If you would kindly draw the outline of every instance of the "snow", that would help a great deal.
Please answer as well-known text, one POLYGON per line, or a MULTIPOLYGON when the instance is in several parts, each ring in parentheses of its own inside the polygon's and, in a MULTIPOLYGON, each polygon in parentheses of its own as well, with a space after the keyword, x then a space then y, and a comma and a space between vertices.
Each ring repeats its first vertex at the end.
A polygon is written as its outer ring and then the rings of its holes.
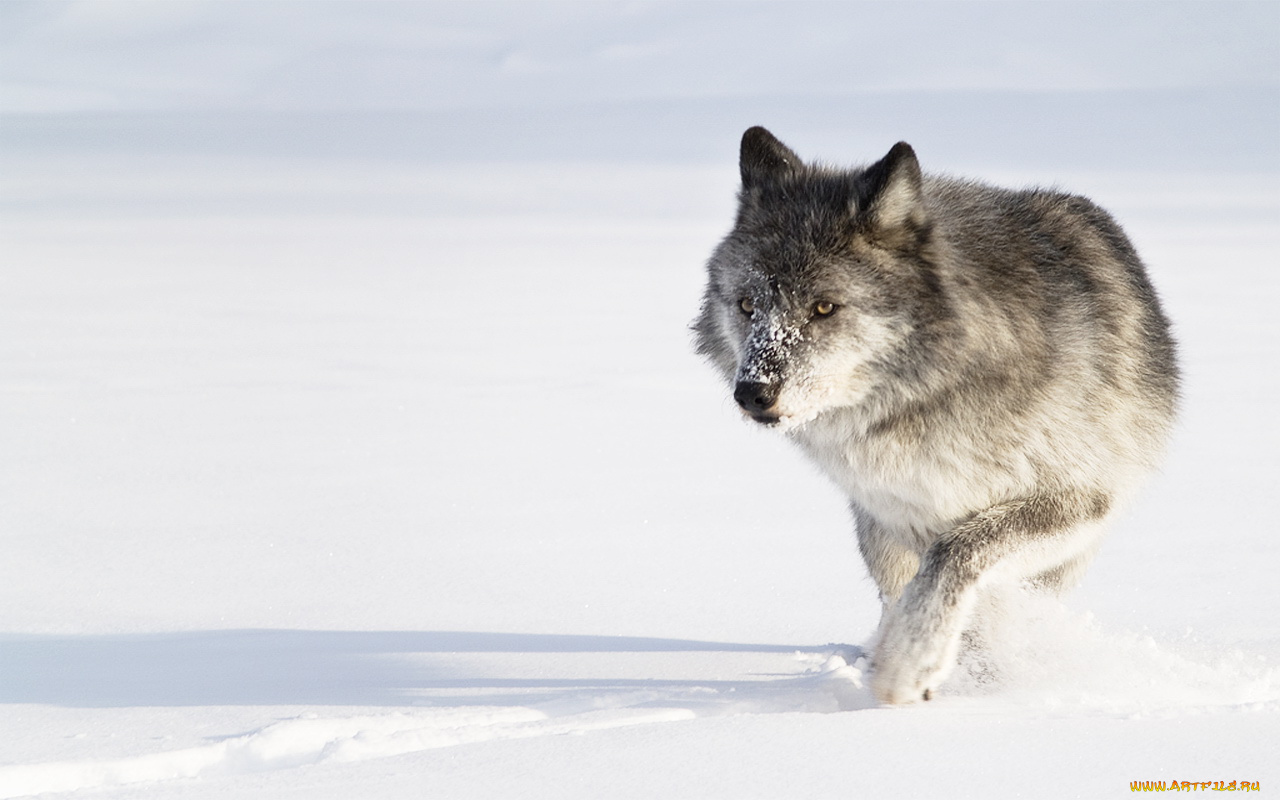
POLYGON ((719 4, 367 5, 223 4, 195 3, 4 4, 0 56, 0 507, 0 797, 720 797, 1103 797, 1129 792, 1130 781, 1256 781, 1274 787, 1280 724, 1280 545, 1268 506, 1277 484, 1280 214, 1275 4, 925 4, 817 5, 719 4), (1022 604, 995 688, 962 671, 928 705, 878 708, 863 686, 860 653, 880 614, 841 496, 779 436, 744 425, 712 370, 693 355, 687 326, 697 312, 704 260, 732 219, 737 136, 762 122, 803 155, 838 163, 872 160, 906 138, 928 169, 1087 193, 1118 217, 1143 253, 1180 338, 1187 394, 1166 464, 1111 533, 1083 586, 1063 603, 1022 604), (906 67, 891 41, 864 33, 914 23, 921 57, 906 67))

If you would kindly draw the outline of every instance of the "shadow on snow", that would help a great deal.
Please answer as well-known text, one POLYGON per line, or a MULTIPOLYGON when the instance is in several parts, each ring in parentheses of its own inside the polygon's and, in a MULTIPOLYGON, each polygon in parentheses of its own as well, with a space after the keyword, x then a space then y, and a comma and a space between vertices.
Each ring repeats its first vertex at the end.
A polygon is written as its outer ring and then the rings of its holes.
POLYGON ((484 657, 483 670, 468 669, 466 654, 827 653, 834 648, 724 643, 655 638, 466 632, 346 632, 275 630, 233 630, 131 635, 87 636, 0 636, 0 703, 38 703, 77 707, 233 705, 375 705, 437 704, 422 693, 463 691, 469 704, 512 703, 523 690, 546 697, 547 692, 654 689, 672 691, 701 688, 724 691, 776 681, 778 676, 761 676, 760 681, 646 679, 631 677, 544 677, 519 670, 502 677, 504 658, 484 657))

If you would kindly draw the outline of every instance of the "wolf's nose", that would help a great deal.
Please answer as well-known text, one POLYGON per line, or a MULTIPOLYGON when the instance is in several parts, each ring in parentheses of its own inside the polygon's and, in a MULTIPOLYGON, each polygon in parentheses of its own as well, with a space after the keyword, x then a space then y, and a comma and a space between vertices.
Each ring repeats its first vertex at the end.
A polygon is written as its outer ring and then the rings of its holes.
POLYGON ((754 414, 768 410, 776 403, 778 396, 778 386, 774 384, 755 382, 743 381, 736 384, 734 395, 736 402, 747 412, 754 414))

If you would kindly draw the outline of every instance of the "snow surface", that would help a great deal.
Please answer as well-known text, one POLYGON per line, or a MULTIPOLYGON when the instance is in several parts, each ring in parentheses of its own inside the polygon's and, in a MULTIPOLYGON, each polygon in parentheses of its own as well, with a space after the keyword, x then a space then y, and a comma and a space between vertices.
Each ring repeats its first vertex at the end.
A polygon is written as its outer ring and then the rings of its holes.
POLYGON ((1089 797, 1128 795, 1131 781, 1257 781, 1274 790, 1280 725, 1280 544, 1270 504, 1280 480, 1277 410, 1280 284, 1278 4, 335 4, 197 3, 4 3, 0 18, 0 532, 0 798, 39 794, 112 798, 1089 797), (937 701, 910 708, 877 708, 863 686, 860 652, 880 613, 841 498, 781 437, 749 427, 689 344, 706 255, 732 219, 737 136, 762 122, 805 156, 857 163, 911 140, 926 167, 1013 185, 1054 184, 1093 196, 1125 224, 1148 263, 1180 338, 1187 385, 1182 418, 1167 464, 1108 538, 1083 587, 1064 602, 1024 601, 1001 659, 1006 680, 994 689, 958 672, 937 701), (911 60, 880 31, 909 27, 920 53, 911 60))

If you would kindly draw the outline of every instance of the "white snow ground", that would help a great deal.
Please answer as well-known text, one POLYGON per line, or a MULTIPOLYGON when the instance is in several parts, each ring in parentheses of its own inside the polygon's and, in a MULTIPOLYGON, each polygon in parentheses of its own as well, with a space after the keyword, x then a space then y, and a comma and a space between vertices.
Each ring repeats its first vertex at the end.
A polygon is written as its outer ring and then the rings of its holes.
MULTIPOLYGON (((1280 546, 1269 507, 1277 484, 1280 223, 1276 66, 1256 43, 1274 40, 1276 14, 1262 5, 1180 6, 1155 26, 1164 36, 1231 30, 1216 61, 1206 33, 1154 74, 1124 65, 1168 57, 1168 38, 1107 60, 1107 37, 1088 39, 1107 69, 1078 80, 1072 6, 944 5, 929 42, 971 19, 996 43, 1002 31, 1048 26, 1058 37, 1022 60, 916 74, 906 86, 817 87, 803 99, 772 83, 756 94, 736 91, 717 65, 736 39, 765 43, 783 21, 773 6, 546 7, 566 24, 499 62, 536 90, 526 103, 497 89, 475 108, 219 113, 174 106, 185 85, 235 93, 191 67, 152 81, 94 76, 68 54, 37 92, 29 76, 59 29, 78 59, 88 52, 74 35, 125 9, 99 37, 136 46, 183 14, 230 25, 215 4, 74 4, 5 43, 7 75, 26 81, 0 127, 0 499, 0 794, 164 798, 530 797, 1104 797, 1130 793, 1130 781, 1255 781, 1274 790, 1280 725, 1280 546), (1186 410, 1170 457, 1065 606, 1044 602, 1024 607, 998 690, 957 676, 939 700, 909 709, 876 708, 862 687, 857 653, 879 614, 840 498, 782 440, 742 425, 723 389, 690 352, 686 325, 696 311, 704 257, 731 220, 737 135, 763 122, 805 155, 838 162, 873 159, 900 137, 915 143, 926 166, 1012 184, 1053 183, 1092 195, 1124 222, 1146 259, 1182 341, 1186 410), (557 84, 556 64, 582 64, 581 42, 600 43, 619 83, 557 84), (655 81, 689 73, 694 96, 644 96, 643 65, 671 65, 655 81)), ((475 48, 498 47, 463 6, 445 6, 450 46, 407 35, 384 40, 434 53, 476 92, 488 91, 475 48)), ((295 4, 253 4, 320 41, 373 37, 380 13, 333 6, 366 26, 319 26, 295 4)), ((277 41, 252 52, 273 54, 296 89, 309 63, 277 41)), ((1115 3, 1132 25, 1103 21, 1118 41, 1155 7, 1115 3)), ((30 17, 53 6, 10 4, 30 17)))

